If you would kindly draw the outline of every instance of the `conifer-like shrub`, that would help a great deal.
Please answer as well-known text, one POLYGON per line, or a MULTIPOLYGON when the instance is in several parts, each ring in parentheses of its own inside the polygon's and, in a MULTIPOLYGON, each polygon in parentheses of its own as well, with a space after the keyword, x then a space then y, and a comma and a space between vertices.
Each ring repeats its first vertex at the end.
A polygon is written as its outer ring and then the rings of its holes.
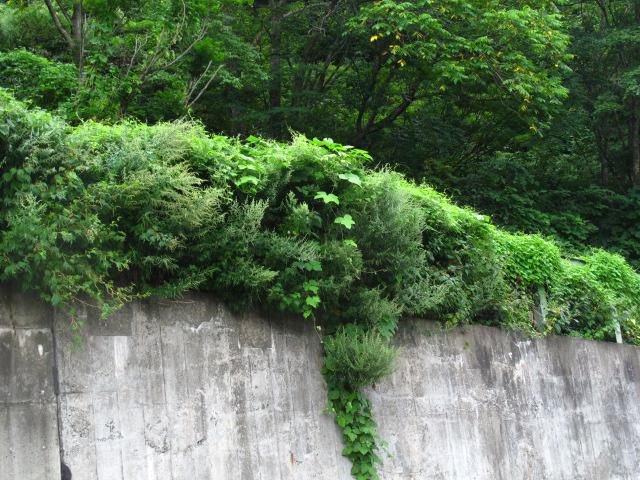
POLYGON ((335 334, 327 338, 324 344, 326 356, 324 367, 326 373, 350 388, 356 390, 373 384, 393 372, 398 352, 375 330, 368 330, 352 325, 347 325, 338 329, 335 334))
POLYGON ((378 445, 372 413, 363 389, 391 371, 396 354, 389 342, 403 316, 412 315, 438 319, 450 326, 474 322, 520 329, 538 335, 551 332, 612 341, 619 325, 628 343, 640 344, 640 277, 621 256, 601 251, 588 251, 580 258, 567 259, 560 247, 544 237, 501 232, 486 217, 455 205, 427 185, 415 185, 391 170, 368 168, 371 158, 366 152, 325 140, 296 137, 288 145, 251 137, 245 141, 207 134, 199 124, 185 122, 145 125, 129 122, 109 126, 89 121, 73 127, 41 110, 31 109, 0 90, 0 282, 9 281, 36 291, 48 302, 73 314, 76 304, 92 303, 106 315, 126 301, 151 295, 174 297, 195 289, 214 293, 236 308, 262 304, 300 315, 302 321, 313 321, 324 336, 325 355, 324 374, 328 385, 330 409, 340 426, 357 478, 375 478, 378 445), (549 321, 543 332, 534 330, 529 311, 542 288, 548 297, 549 321))

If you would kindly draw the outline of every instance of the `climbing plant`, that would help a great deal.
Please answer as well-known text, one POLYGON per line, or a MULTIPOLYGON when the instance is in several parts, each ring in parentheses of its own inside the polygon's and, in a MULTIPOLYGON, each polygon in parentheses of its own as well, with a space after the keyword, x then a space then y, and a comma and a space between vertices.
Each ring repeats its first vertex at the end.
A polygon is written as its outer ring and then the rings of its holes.
MULTIPOLYGON (((416 184, 389 169, 372 168, 369 153, 333 142, 296 136, 288 145, 249 136, 245 141, 207 134, 198 123, 180 122, 149 126, 132 122, 107 125, 89 121, 73 127, 50 114, 26 106, 0 90, 0 281, 10 281, 37 292, 54 306, 72 308, 80 302, 93 304, 107 315, 131 298, 153 295, 173 298, 193 289, 212 292, 238 309, 260 304, 298 314, 302 321, 313 322, 321 334, 325 355, 323 371, 328 387, 328 412, 334 415, 346 445, 343 454, 353 462, 352 475, 361 480, 376 478, 381 446, 366 389, 392 371, 397 352, 390 342, 403 315, 437 318, 451 326, 463 323, 489 323, 534 332, 528 315, 535 288, 545 288, 550 304, 550 331, 612 341, 614 321, 620 322, 626 341, 640 345, 640 279, 622 257, 599 250, 571 260, 553 241, 540 237, 504 233, 476 212, 458 207, 429 186, 416 184)), ((79 338, 82 334, 81 324, 74 325, 79 338)))

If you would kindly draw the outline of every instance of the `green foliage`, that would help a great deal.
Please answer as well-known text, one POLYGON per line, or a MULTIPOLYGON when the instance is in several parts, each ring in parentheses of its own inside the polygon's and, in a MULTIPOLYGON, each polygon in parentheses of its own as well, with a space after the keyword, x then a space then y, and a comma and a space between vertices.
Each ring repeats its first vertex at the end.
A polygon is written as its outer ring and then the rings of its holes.
POLYGON ((375 383, 393 371, 397 353, 379 333, 374 330, 368 330, 355 326, 350 325, 341 328, 331 336, 325 338, 324 343, 325 356, 324 369, 325 375, 331 377, 335 383, 341 384, 353 390, 357 390, 375 383))
POLYGON ((36 291, 54 305, 96 304, 106 314, 137 295, 177 296, 190 289, 209 290, 238 308, 264 303, 312 320, 326 333, 324 374, 329 387, 330 409, 341 426, 356 478, 374 478, 380 443, 363 388, 390 372, 396 352, 388 345, 403 314, 437 318, 449 325, 474 322, 500 325, 535 333, 528 316, 538 286, 548 290, 551 330, 591 338, 612 339, 616 319, 620 319, 626 342, 640 343, 639 277, 621 256, 598 251, 582 256, 584 264, 574 265, 558 245, 542 236, 505 233, 492 225, 486 217, 457 206, 428 186, 415 184, 389 169, 367 169, 370 158, 365 152, 324 140, 297 137, 288 145, 252 137, 244 141, 206 134, 200 124, 177 122, 150 126, 128 121, 110 126, 88 121, 74 127, 40 110, 30 110, 6 92, 0 92, 0 281, 13 281, 36 291))
POLYGON ((432 96, 460 88, 471 92, 481 86, 482 96, 502 96, 505 102, 515 102, 508 107, 535 131, 540 127, 539 122, 567 93, 561 83, 569 38, 562 30, 562 25, 550 2, 542 1, 519 4, 490 1, 474 2, 455 0, 436 3, 430 0, 407 2, 392 0, 383 0, 365 4, 348 25, 352 31, 367 36, 370 50, 381 55, 383 66, 408 70, 397 75, 409 77, 409 83, 420 84, 416 76, 430 79, 426 88, 432 96))
POLYGON ((347 389, 343 386, 335 386, 329 377, 327 380, 329 405, 328 412, 335 416, 336 422, 341 429, 345 446, 341 453, 352 462, 351 474, 358 480, 375 480, 379 479, 376 466, 382 462, 377 453, 380 448, 377 430, 377 425, 374 420, 370 403, 364 393, 347 389))
POLYGON ((8 51, 14 49, 26 48, 39 53, 59 54, 64 51, 66 47, 63 40, 56 29, 51 19, 44 2, 25 2, 12 1, 0 3, 0 51, 8 51))
POLYGON ((555 244, 536 235, 516 235, 505 233, 499 233, 498 238, 501 251, 505 259, 504 267, 507 274, 512 281, 526 288, 537 286, 547 287, 552 285, 557 278, 561 267, 561 251, 555 244))
POLYGON ((625 261, 621 256, 600 250, 596 250, 578 259, 571 261, 563 261, 563 269, 559 280, 552 290, 554 302, 551 310, 554 330, 558 333, 578 335, 591 339, 614 341, 616 323, 620 323, 624 334, 625 342, 640 344, 638 324, 640 320, 640 301, 638 295, 640 291, 640 277, 625 261))
POLYGON ((381 461, 377 453, 381 447, 371 409, 371 405, 361 390, 388 375, 394 370, 397 352, 378 332, 372 329, 366 329, 353 325, 346 325, 324 340, 325 359, 322 371, 328 386, 329 412, 335 416, 338 425, 342 431, 345 447, 342 453, 352 461, 352 474, 356 479, 371 480, 378 478, 376 466, 381 461))
POLYGON ((174 74, 170 74, 166 72, 159 72, 139 87, 139 91, 131 98, 127 107, 128 114, 139 120, 149 123, 155 123, 180 118, 186 115, 188 112, 184 97, 187 86, 185 80, 174 74))
POLYGON ((342 430, 356 478, 374 478, 379 444, 369 404, 360 388, 384 370, 382 358, 373 358, 373 344, 385 353, 403 315, 416 315, 440 320, 448 326, 476 322, 537 333, 529 318, 537 290, 545 288, 549 303, 549 331, 611 341, 620 321, 625 341, 640 344, 638 276, 622 257, 586 247, 596 246, 620 253, 636 266, 640 260, 640 69, 640 8, 631 1, 600 2, 401 0, 311 2, 223 0, 93 0, 53 3, 13 1, 0 3, 0 84, 17 98, 56 113, 68 123, 23 105, 0 91, 0 280, 12 280, 34 289, 54 305, 94 303, 106 314, 137 295, 177 296, 190 288, 211 291, 236 308, 265 303, 312 320, 326 335, 326 369, 330 405, 342 430), (492 217, 458 206, 429 186, 409 181, 394 169, 431 184, 492 217), (385 168, 370 168, 373 159, 366 151, 335 142, 327 135, 372 151, 385 168), (263 133, 293 140, 287 145, 249 135, 263 133), (193 116, 204 123, 185 121, 147 126, 125 118, 152 124, 193 116), (70 21, 76 5, 83 5, 79 28, 70 21), (204 129, 242 138, 207 135, 204 129))
POLYGON ((37 106, 50 110, 57 110, 70 103, 77 88, 77 70, 72 65, 59 63, 51 61, 23 50, 13 50, 6 53, 0 53, 0 87, 11 90, 17 98, 30 101, 37 106))
POLYGON ((549 137, 526 152, 501 152, 471 165, 467 174, 453 181, 457 198, 469 203, 490 215, 497 224, 513 232, 527 232, 552 237, 566 249, 579 254, 585 245, 597 246, 621 253, 633 264, 637 266, 640 250, 639 236, 637 219, 640 199, 637 188, 627 190, 591 184, 598 175, 598 162, 592 135, 585 131, 582 117, 574 132, 565 133, 572 126, 560 121, 557 127, 565 138, 549 137))

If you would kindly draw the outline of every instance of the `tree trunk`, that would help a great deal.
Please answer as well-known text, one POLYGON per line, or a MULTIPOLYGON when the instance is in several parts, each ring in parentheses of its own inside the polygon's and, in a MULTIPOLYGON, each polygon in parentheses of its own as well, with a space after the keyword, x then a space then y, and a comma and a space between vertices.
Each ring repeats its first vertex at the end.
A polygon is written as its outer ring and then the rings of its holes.
POLYGON ((610 177, 611 173, 609 157, 608 146, 608 140, 605 135, 603 135, 597 126, 595 129, 595 137, 596 143, 598 150, 601 169, 601 183, 604 185, 608 185, 610 182, 610 177))
POLYGON ((76 1, 73 5, 73 10, 71 18, 71 23, 73 44, 71 45, 73 53, 74 62, 78 68, 79 73, 79 77, 82 83, 84 75, 83 69, 84 53, 84 13, 82 1, 76 1))
POLYGON ((282 90, 282 76, 281 53, 282 31, 282 0, 270 0, 269 3, 271 10, 271 25, 270 36, 271 40, 270 59, 269 107, 270 111, 270 123, 269 127, 273 136, 277 138, 281 138, 284 127, 284 118, 281 110, 282 90))
MULTIPOLYGON (((72 11, 70 16, 68 12, 61 11, 62 16, 70 23, 70 31, 66 29, 58 13, 51 0, 44 0, 51 17, 57 29, 66 42, 72 54, 74 62, 78 68, 80 84, 83 80, 84 41, 85 15, 83 7, 83 0, 74 0, 72 6, 72 11)), ((56 3, 61 8, 63 8, 62 4, 56 3)))
POLYGON ((640 113, 638 110, 638 100, 636 97, 632 97, 631 102, 630 136, 631 162, 631 175, 632 183, 636 186, 640 185, 640 113))

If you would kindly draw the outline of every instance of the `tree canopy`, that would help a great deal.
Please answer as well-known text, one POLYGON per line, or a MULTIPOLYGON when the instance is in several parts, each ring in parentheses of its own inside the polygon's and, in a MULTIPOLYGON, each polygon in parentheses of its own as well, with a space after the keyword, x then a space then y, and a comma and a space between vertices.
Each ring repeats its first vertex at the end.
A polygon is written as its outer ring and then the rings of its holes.
POLYGON ((23 1, 0 2, 0 85, 74 123, 89 119, 111 122, 130 117, 147 123, 185 118, 199 119, 209 131, 244 137, 260 134, 285 141, 294 131, 368 149, 380 161, 417 179, 427 180, 460 200, 487 211, 506 228, 549 234, 578 249, 582 243, 613 248, 635 262, 639 260, 636 186, 640 183, 640 76, 640 8, 635 1, 584 1, 578 2, 449 0, 445 2, 384 0, 165 0, 157 1, 93 0, 23 1))

